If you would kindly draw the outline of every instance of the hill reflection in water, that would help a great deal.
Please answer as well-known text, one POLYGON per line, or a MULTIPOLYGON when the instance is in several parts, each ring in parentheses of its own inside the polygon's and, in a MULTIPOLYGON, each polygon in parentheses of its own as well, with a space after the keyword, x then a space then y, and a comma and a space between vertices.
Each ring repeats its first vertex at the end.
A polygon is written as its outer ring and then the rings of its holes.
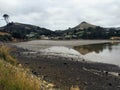
POLYGON ((85 45, 79 46, 75 46, 74 49, 78 51, 82 54, 85 59, 97 62, 101 62, 106 63, 115 64, 120 66, 120 54, 119 56, 120 52, 120 43, 114 42, 110 42, 112 43, 107 43, 97 44, 85 45))
POLYGON ((84 55, 92 52, 99 53, 104 51, 102 50, 108 49, 110 53, 112 51, 113 47, 114 46, 118 46, 120 43, 116 42, 112 42, 110 43, 106 43, 96 44, 84 45, 78 46, 74 46, 74 49, 78 51, 82 54, 84 55))

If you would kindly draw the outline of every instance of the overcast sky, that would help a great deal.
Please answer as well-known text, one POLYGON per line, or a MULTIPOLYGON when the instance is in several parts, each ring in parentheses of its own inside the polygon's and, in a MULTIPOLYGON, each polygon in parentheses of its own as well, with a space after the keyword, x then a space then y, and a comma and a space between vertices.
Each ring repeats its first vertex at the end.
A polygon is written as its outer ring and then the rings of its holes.
MULTIPOLYGON (((120 27, 120 0, 0 0, 0 19, 4 18, 2 16, 3 14, 7 14, 10 15, 10 20, 14 22, 18 22, 36 25, 47 28, 53 30, 67 29, 69 27, 73 27, 77 25, 81 22, 84 21, 97 25, 107 27, 120 27)), ((0 26, 6 25, 4 24, 6 23, 2 20, 0 20, 0 26)))

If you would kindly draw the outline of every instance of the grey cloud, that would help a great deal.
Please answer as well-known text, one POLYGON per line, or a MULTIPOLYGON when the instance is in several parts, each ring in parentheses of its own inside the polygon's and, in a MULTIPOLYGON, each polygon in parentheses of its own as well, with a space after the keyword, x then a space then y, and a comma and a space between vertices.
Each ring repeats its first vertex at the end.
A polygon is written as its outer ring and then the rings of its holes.
MULTIPOLYGON (((107 27, 119 26, 120 20, 118 19, 120 15, 120 1, 118 0, 10 0, 0 0, 0 13, 1 17, 3 15, 1 14, 8 13, 13 21, 18 22, 27 23, 44 27, 54 30, 63 29, 67 29, 68 27, 72 27, 78 24, 83 21, 86 21, 90 23, 107 27)), ((0 25, 4 25, 3 21, 0 21, 0 25)))

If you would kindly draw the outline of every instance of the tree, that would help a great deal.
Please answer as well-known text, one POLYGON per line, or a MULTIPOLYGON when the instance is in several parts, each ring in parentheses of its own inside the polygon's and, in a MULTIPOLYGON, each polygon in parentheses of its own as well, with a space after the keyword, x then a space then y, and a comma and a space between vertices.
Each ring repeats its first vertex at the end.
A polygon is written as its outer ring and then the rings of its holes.
POLYGON ((8 14, 4 14, 3 17, 6 23, 9 24, 9 15, 8 14))

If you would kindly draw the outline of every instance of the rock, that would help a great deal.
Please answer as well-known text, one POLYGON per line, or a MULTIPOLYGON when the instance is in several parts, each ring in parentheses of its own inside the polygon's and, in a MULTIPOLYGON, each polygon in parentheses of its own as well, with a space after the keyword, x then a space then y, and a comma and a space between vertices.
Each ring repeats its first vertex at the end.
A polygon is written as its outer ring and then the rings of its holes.
POLYGON ((87 85, 89 83, 85 82, 84 81, 84 85, 87 85))
POLYGON ((69 89, 72 90, 80 90, 79 86, 75 85, 76 86, 73 86, 69 89))
POLYGON ((43 67, 39 66, 38 68, 41 69, 43 67))
POLYGON ((120 86, 117 86, 117 88, 120 88, 120 86))
POLYGON ((28 65, 28 63, 24 63, 27 65, 28 65))
POLYGON ((85 62, 85 59, 81 60, 84 62, 85 62))
POLYGON ((66 61, 65 63, 62 64, 67 65, 66 61))
POLYGON ((37 75, 39 74, 35 71, 33 71, 31 72, 35 75, 37 75))
POLYGON ((81 79, 78 77, 75 79, 78 81, 81 79))
POLYGON ((54 87, 55 85, 51 83, 50 84, 49 82, 48 87, 54 87))
POLYGON ((107 84, 110 86, 112 86, 112 83, 107 84))
POLYGON ((118 73, 118 76, 120 76, 120 73, 118 73))
POLYGON ((106 70, 105 74, 108 75, 108 72, 106 70))
POLYGON ((18 67, 22 67, 22 63, 21 65, 19 62, 18 67))

